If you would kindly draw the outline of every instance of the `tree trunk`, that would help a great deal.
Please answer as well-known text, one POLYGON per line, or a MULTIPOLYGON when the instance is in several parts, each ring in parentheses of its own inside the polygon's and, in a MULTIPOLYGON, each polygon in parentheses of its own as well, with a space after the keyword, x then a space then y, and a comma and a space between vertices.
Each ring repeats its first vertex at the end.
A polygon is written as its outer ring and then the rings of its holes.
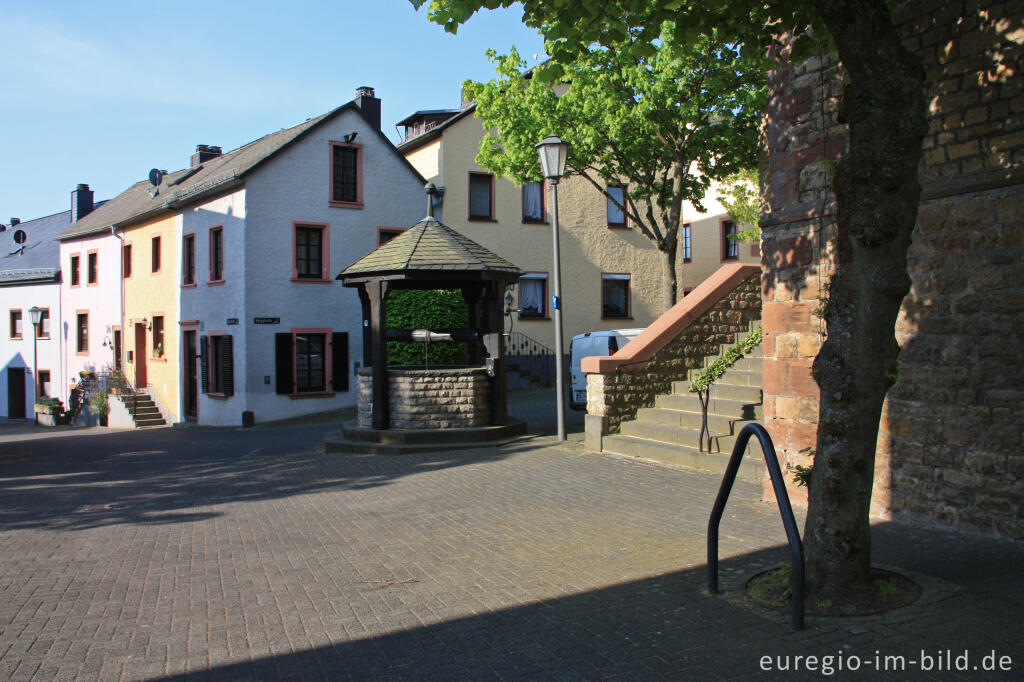
POLYGON ((903 299, 910 287, 906 258, 918 210, 920 187, 917 177, 922 142, 927 128, 923 69, 915 57, 904 48, 884 0, 815 0, 815 4, 837 44, 840 59, 848 77, 840 117, 849 124, 849 149, 838 165, 835 187, 837 201, 835 267, 825 311, 827 338, 812 367, 821 392, 817 443, 805 533, 808 591, 811 599, 839 601, 869 583, 871 552, 869 515, 879 419, 885 395, 895 380, 899 350, 893 328, 903 299))
POLYGON ((676 262, 678 247, 678 238, 671 238, 657 245, 662 257, 662 313, 666 312, 676 303, 678 287, 677 281, 676 262))

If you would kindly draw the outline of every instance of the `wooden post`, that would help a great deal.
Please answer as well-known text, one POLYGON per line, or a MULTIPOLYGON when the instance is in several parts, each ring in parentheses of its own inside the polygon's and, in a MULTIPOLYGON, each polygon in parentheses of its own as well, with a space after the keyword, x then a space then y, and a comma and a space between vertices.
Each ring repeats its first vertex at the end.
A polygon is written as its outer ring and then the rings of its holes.
POLYGON ((388 384, 386 334, 386 302, 390 287, 389 282, 380 280, 366 283, 370 314, 370 333, 371 337, 373 390, 372 403, 372 425, 375 430, 384 430, 389 428, 388 384))

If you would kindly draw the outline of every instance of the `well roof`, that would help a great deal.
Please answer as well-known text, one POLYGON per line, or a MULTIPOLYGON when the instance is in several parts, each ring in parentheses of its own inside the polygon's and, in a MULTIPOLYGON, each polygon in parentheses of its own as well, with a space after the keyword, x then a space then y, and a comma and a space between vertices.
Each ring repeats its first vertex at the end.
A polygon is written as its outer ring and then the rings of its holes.
POLYGON ((521 272, 518 267, 430 216, 351 265, 336 277, 343 280, 378 275, 384 276, 426 271, 445 272, 492 272, 518 276, 521 272))

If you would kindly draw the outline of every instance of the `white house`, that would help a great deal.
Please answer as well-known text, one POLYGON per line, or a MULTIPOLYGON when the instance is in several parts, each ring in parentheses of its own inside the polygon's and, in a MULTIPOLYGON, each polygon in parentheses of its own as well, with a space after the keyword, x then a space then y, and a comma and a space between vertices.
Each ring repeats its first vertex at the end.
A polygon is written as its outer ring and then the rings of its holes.
POLYGON ((153 177, 157 184, 139 183, 61 235, 67 244, 118 235, 131 247, 132 273, 125 281, 124 324, 132 327, 119 351, 126 374, 145 377, 172 421, 195 421, 201 424, 228 425, 285 418, 355 405, 354 358, 362 358, 361 308, 356 294, 333 279, 338 272, 378 246, 379 233, 409 227, 422 218, 425 209, 424 180, 380 131, 380 103, 372 88, 363 87, 352 102, 296 126, 275 132, 229 152, 205 145, 198 146, 189 168, 153 177), (163 243, 162 270, 150 265, 144 254, 157 252, 157 243, 163 243), (173 390, 154 383, 171 374, 177 379, 173 390), (170 267, 176 270, 173 284, 162 278, 170 267), (147 372, 138 374, 139 362, 148 362, 147 372))
POLYGON ((24 222, 13 221, 0 235, 3 250, 0 259, 0 306, 5 316, 5 328, 0 334, 0 357, 3 361, 3 370, 0 376, 0 415, 10 419, 33 418, 32 402, 35 396, 55 397, 67 402, 67 385, 65 381, 69 361, 63 341, 66 335, 73 339, 73 331, 62 326, 61 261, 56 236, 69 227, 75 218, 83 216, 93 209, 93 192, 84 184, 71 193, 72 209, 49 216, 24 222), (32 307, 40 309, 40 324, 34 330, 31 318, 32 307))

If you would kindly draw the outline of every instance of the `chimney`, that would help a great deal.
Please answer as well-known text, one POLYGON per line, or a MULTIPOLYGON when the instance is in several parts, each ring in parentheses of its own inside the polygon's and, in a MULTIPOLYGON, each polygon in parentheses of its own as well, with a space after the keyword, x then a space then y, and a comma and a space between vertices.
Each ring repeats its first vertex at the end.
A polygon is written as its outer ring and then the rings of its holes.
POLYGON ((93 210, 94 206, 94 192, 90 190, 88 184, 78 184, 76 190, 71 191, 71 222, 73 223, 81 219, 93 210))
POLYGON ((211 159, 218 157, 223 154, 221 147, 217 146, 201 144, 197 144, 195 153, 191 157, 191 167, 195 167, 211 159))
POLYGON ((10 225, 12 228, 21 223, 20 218, 12 217, 10 219, 10 225))
POLYGON ((381 129, 381 102, 375 95, 373 87, 363 86, 357 89, 356 94, 355 103, 360 109, 365 119, 378 131, 381 129))

